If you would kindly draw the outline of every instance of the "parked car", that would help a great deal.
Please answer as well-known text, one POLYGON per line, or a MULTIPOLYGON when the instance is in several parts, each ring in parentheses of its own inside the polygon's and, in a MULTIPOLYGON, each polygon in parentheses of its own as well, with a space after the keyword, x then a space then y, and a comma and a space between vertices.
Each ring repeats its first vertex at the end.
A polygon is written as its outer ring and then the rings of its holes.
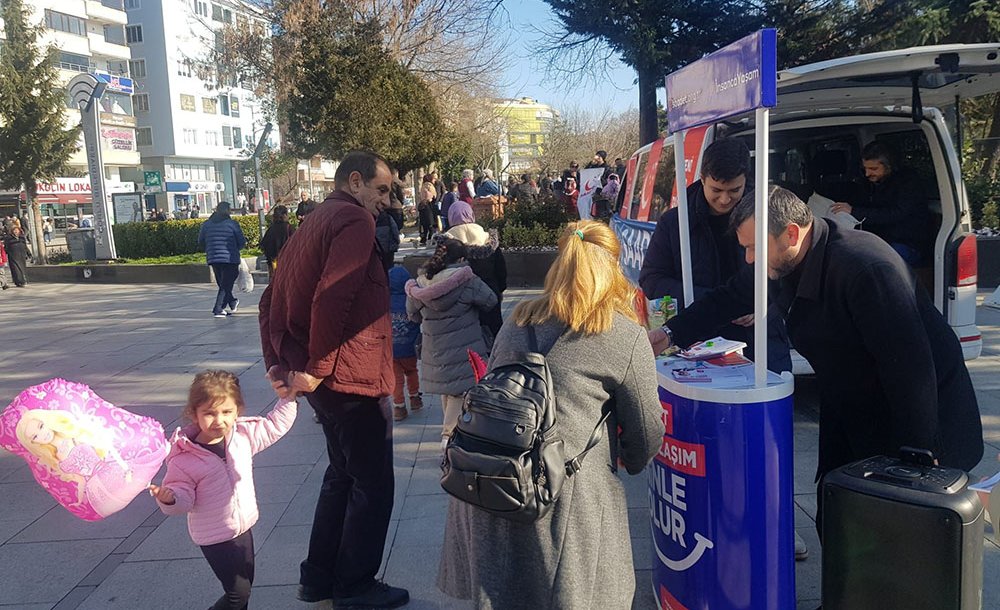
MULTIPOLYGON (((1000 91, 1000 43, 927 46, 848 57, 790 69, 778 72, 778 106, 770 114, 769 181, 789 189, 805 200, 815 193, 843 202, 843 193, 864 183, 860 151, 868 142, 879 141, 898 153, 902 162, 920 182, 931 220, 927 227, 926 248, 915 272, 958 336, 967 360, 980 356, 983 340, 975 322, 977 281, 977 249, 955 141, 941 109, 954 105, 957 100, 1000 91)), ((637 272, 656 221, 665 210, 676 204, 674 140, 668 137, 638 149, 629 160, 622 205, 614 224, 624 244, 622 266, 637 272)), ((703 150, 718 137, 745 138, 748 148, 754 149, 754 119, 751 115, 688 131, 684 154, 688 184, 698 176, 703 150)), ((795 363, 797 372, 809 370, 803 360, 795 363)))

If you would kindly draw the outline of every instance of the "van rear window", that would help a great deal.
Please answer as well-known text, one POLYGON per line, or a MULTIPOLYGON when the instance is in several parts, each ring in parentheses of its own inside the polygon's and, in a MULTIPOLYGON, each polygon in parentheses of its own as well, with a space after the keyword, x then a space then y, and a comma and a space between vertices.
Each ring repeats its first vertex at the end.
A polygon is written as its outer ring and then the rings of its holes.
POLYGON ((662 214, 669 208, 672 198, 674 185, 676 181, 676 171, 674 149, 673 145, 665 145, 663 149, 658 163, 653 190, 652 200, 648 218, 648 222, 657 222, 662 214))

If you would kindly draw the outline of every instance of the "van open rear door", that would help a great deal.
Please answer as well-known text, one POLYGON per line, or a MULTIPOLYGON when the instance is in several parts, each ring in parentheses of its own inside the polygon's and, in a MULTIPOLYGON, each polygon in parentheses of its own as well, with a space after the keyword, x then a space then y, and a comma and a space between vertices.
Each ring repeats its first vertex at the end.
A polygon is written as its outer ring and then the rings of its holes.
POLYGON ((896 106, 909 106, 916 110, 925 106, 942 107, 954 103, 956 96, 964 99, 1000 91, 1000 43, 924 46, 855 56, 811 64, 781 71, 778 75, 779 108, 783 111, 799 109, 879 107, 896 106))

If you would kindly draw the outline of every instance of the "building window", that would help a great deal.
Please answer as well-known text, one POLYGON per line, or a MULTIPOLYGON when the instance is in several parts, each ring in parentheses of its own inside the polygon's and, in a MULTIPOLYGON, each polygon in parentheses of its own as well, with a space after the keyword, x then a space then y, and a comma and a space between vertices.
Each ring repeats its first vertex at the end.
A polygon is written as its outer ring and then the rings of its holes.
POLYGON ((124 0, 124 6, 125 10, 132 10, 141 8, 141 0, 124 0))
POLYGON ((107 70, 109 74, 120 76, 129 76, 129 62, 126 60, 107 60, 107 70))
POLYGON ((46 26, 51 29, 65 32, 81 36, 86 36, 86 25, 83 19, 70 15, 45 9, 46 26))
POLYGON ((230 24, 232 23, 232 12, 228 9, 226 9, 221 6, 216 4, 212 4, 212 20, 230 24))
POLYGON ((237 97, 231 95, 230 102, 230 112, 232 117, 236 118, 240 118, 240 110, 239 101, 237 97))
POLYGON ((129 62, 129 69, 132 79, 144 78, 147 76, 145 59, 134 59, 129 62))
POLYGON ((92 68, 97 67, 90 63, 89 57, 64 52, 60 52, 59 57, 59 66, 61 69, 78 72, 90 72, 92 68))
POLYGON ((149 112, 149 95, 144 93, 142 94, 137 94, 133 96, 134 109, 136 114, 145 113, 149 112))
POLYGON ((192 129, 182 129, 182 134, 183 144, 196 145, 197 143, 197 134, 196 130, 192 129))
POLYGON ((218 103, 217 99, 213 98, 202 98, 202 111, 207 114, 218 114, 218 103))
POLYGON ((123 26, 115 25, 105 25, 103 29, 105 41, 112 44, 122 45, 126 45, 124 30, 123 26))
POLYGON ((208 17, 208 6, 207 2, 200 0, 194 0, 194 10, 197 15, 204 17, 208 17))
POLYGON ((223 145, 230 148, 234 146, 232 135, 232 130, 230 126, 222 126, 222 133, 223 145))
POLYGON ((191 69, 191 64, 192 62, 188 59, 181 60, 177 60, 177 73, 179 76, 190 77, 192 72, 191 69))
POLYGON ((127 44, 142 43, 143 39, 142 24, 138 25, 129 25, 125 27, 126 40, 127 44))
POLYGON ((232 131, 233 143, 233 147, 239 147, 242 141, 242 130, 238 127, 234 127, 232 131))
POLYGON ((218 97, 219 101, 221 114, 226 116, 230 116, 229 95, 223 94, 218 97))
POLYGON ((138 146, 152 146, 153 142, 152 135, 152 129, 149 127, 139 127, 136 132, 136 141, 138 146))
POLYGON ((209 146, 219 146, 219 136, 218 132, 212 131, 205 131, 205 144, 209 146))
POLYGON ((186 94, 180 94, 180 106, 183 111, 196 112, 195 100, 195 96, 186 94))

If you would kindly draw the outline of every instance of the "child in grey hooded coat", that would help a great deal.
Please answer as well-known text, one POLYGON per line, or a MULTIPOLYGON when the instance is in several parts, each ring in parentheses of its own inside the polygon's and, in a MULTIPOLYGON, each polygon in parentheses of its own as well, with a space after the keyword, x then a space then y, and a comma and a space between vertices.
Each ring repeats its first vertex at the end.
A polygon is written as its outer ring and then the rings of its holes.
POLYGON ((424 392, 441 394, 444 417, 441 445, 445 445, 456 425, 461 412, 464 393, 474 385, 475 381, 468 355, 468 349, 485 356, 487 349, 479 321, 480 312, 491 309, 498 302, 495 293, 476 275, 465 261, 468 249, 461 241, 450 239, 440 240, 434 255, 421 269, 416 280, 411 280, 406 284, 407 312, 411 320, 421 324, 422 341, 421 354, 421 387, 424 392))

